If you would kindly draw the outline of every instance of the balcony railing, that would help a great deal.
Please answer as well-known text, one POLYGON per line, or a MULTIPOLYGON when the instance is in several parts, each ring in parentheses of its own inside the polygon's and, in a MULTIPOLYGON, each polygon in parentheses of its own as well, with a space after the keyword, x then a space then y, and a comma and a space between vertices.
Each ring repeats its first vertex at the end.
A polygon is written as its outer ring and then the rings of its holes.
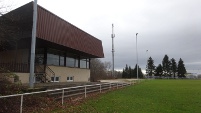
POLYGON ((5 72, 9 72, 7 71, 13 72, 17 72, 28 73, 29 71, 29 64, 27 63, 16 63, 10 62, 12 63, 0 63, 0 68, 2 68, 4 69, 0 71, 5 72))

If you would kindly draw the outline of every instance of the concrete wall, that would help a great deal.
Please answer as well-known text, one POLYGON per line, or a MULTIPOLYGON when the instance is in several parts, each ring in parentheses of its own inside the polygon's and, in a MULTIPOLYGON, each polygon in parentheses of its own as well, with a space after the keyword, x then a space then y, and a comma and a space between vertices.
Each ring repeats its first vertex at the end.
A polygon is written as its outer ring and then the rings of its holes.
POLYGON ((13 73, 19 76, 19 81, 20 79, 21 83, 29 83, 29 75, 31 74, 27 73, 13 73))
MULTIPOLYGON (((49 68, 53 71, 54 71, 56 77, 59 77, 59 82, 89 82, 90 80, 90 69, 86 69, 74 68, 65 67, 55 66, 49 66, 49 68), (73 77, 73 81, 67 81, 67 77, 73 77)), ((20 79, 21 83, 29 83, 29 75, 31 74, 27 73, 13 73, 19 76, 19 81, 20 79)), ((51 80, 51 78, 47 78, 50 80, 51 80)), ((53 75, 52 76, 53 78, 53 75)))
POLYGON ((90 81, 90 69, 86 69, 74 68, 65 67, 55 66, 49 66, 49 68, 53 71, 54 71, 56 76, 59 77, 59 82, 67 82, 67 77, 73 77, 74 80, 72 81, 77 82, 86 82, 90 81))

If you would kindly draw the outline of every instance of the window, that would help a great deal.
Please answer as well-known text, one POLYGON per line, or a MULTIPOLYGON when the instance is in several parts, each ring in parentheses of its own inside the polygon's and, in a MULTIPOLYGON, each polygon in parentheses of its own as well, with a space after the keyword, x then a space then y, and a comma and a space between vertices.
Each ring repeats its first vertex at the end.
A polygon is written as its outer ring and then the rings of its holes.
MULTIPOLYGON (((77 54, 67 52, 63 51, 61 51, 53 49, 48 49, 47 52, 47 65, 63 66, 70 67, 74 68, 74 67, 78 68, 89 69, 90 67, 90 59, 86 57, 80 56, 77 54)), ((43 59, 38 59, 40 63, 44 62, 43 59)))
POLYGON ((65 59, 64 55, 65 56, 64 52, 52 49, 48 49, 47 58, 47 64, 49 65, 64 66, 64 57, 65 59))
POLYGON ((59 55, 53 54, 48 53, 47 56, 47 64, 50 65, 59 65, 59 55))
POLYGON ((35 57, 35 63, 38 64, 43 64, 44 60, 44 54, 36 54, 35 57))
POLYGON ((78 67, 79 61, 77 57, 73 54, 67 53, 66 62, 66 66, 69 67, 78 67))
POLYGON ((35 54, 36 52, 35 57, 35 63, 38 64, 43 64, 44 60, 44 49, 43 48, 39 48, 35 50, 35 54))
POLYGON ((70 67, 74 67, 75 61, 75 59, 74 58, 66 57, 66 66, 70 67))
POLYGON ((90 66, 89 68, 90 60, 88 58, 86 61, 87 65, 86 63, 86 68, 88 68, 89 70, 90 66))
POLYGON ((86 68, 86 59, 80 59, 80 68, 86 68))
POLYGON ((72 77, 67 77, 67 81, 73 81, 74 77, 70 76, 72 77))
POLYGON ((59 65, 62 66, 64 66, 64 56, 60 56, 60 60, 58 61, 60 61, 59 65))
POLYGON ((51 82, 59 82, 59 77, 51 77, 51 82))
POLYGON ((89 68, 89 59, 85 58, 81 59, 80 60, 80 68, 89 68))

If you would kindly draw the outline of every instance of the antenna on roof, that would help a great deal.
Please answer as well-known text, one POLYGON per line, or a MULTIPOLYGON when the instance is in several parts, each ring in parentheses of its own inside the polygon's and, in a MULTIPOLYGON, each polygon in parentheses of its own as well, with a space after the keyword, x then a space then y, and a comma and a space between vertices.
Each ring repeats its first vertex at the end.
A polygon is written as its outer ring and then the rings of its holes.
POLYGON ((112 23, 112 36, 111 34, 112 40, 112 75, 114 78, 114 40, 115 34, 113 33, 114 31, 114 25, 112 23))

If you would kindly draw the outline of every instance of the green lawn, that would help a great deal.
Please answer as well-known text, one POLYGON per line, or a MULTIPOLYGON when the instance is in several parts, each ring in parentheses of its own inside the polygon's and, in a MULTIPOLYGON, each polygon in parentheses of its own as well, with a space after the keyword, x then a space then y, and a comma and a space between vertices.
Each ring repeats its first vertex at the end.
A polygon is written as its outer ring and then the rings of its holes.
POLYGON ((96 98, 90 99, 81 105, 66 109, 66 110, 67 111, 63 110, 57 112, 69 112, 70 108, 72 112, 87 113, 141 113, 200 113, 201 111, 201 80, 148 80, 139 84, 131 86, 104 94, 96 98))

